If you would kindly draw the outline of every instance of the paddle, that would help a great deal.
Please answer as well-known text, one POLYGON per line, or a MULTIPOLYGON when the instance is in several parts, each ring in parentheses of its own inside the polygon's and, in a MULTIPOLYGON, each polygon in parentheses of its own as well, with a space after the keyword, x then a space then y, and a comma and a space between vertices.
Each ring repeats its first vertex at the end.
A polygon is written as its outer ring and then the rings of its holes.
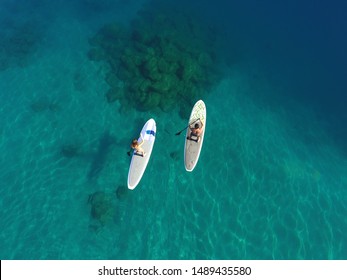
POLYGON ((197 119, 191 123, 183 129, 175 134, 177 137, 179 135, 191 125, 201 119, 199 118, 197 119))

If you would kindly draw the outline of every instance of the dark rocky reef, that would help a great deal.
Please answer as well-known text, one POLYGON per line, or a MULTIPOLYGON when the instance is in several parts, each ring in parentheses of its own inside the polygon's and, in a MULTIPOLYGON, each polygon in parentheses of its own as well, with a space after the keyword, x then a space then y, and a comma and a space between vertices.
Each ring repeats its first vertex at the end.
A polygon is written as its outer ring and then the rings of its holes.
POLYGON ((108 102, 119 100, 122 106, 135 108, 141 111, 155 110, 159 108, 167 113, 179 105, 182 115, 186 117, 195 101, 203 97, 220 78, 215 42, 215 35, 212 29, 204 25, 198 18, 194 18, 188 11, 180 10, 176 11, 164 5, 147 5, 138 15, 128 28, 117 23, 112 23, 105 26, 90 40, 91 48, 87 56, 92 60, 108 62, 111 70, 106 76, 106 81, 111 88, 106 94, 108 102), (124 88, 119 88, 119 79, 124 83, 124 88))
POLYGON ((180 152, 178 151, 172 151, 171 153, 170 151, 170 156, 173 160, 178 161, 178 160, 180 156, 180 152))
POLYGON ((126 196, 128 194, 129 190, 126 186, 119 186, 116 191, 116 195, 119 200, 123 200, 126 196))
POLYGON ((0 71, 6 70, 7 68, 15 66, 20 67, 25 67, 29 62, 31 57, 35 52, 38 46, 42 42, 43 34, 42 27, 34 22, 27 22, 19 24, 14 24, 11 22, 3 23, 4 27, 0 25, 0 46, 0 71))
POLYGON ((61 110, 61 108, 60 104, 56 101, 51 101, 44 99, 37 99, 39 100, 32 101, 30 105, 31 110, 36 113, 40 113, 46 111, 57 112, 61 110))
POLYGON ((81 153, 81 149, 80 145, 76 144, 63 144, 60 149, 60 153, 63 157, 70 158, 76 157, 80 155, 81 153))
POLYGON ((114 222, 115 212, 114 196, 101 191, 98 191, 88 196, 88 202, 91 206, 91 210, 90 214, 94 221, 98 223, 96 226, 100 226, 99 227, 111 224, 114 222))

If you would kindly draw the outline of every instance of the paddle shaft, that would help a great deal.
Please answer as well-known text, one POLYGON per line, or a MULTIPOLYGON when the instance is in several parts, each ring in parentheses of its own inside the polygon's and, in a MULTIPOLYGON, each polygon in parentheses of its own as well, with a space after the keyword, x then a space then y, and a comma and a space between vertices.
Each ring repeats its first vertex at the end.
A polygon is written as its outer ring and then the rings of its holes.
POLYGON ((201 119, 199 118, 189 124, 187 125, 189 126, 187 126, 183 129, 175 134, 176 136, 179 135, 191 125, 198 121, 199 120, 201 119))

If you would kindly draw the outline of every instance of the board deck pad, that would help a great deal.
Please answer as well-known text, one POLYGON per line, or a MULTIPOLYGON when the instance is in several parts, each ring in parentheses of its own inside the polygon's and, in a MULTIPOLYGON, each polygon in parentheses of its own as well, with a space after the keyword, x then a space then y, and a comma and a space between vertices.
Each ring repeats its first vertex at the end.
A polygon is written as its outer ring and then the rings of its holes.
POLYGON ((149 119, 146 123, 142 129, 138 141, 139 143, 144 142, 140 147, 145 151, 146 155, 144 157, 140 154, 133 151, 128 176, 128 188, 132 190, 136 188, 142 177, 144 173, 150 158, 154 144, 156 136, 156 124, 154 119, 149 119))
POLYGON ((205 132, 206 128, 206 108, 205 104, 202 100, 198 100, 195 104, 192 110, 188 124, 192 126, 197 122, 203 122, 203 130, 199 142, 195 141, 195 138, 191 139, 187 139, 190 135, 191 131, 189 127, 187 129, 185 143, 184 153, 184 157, 185 169, 190 172, 194 169, 198 161, 202 147, 205 132))

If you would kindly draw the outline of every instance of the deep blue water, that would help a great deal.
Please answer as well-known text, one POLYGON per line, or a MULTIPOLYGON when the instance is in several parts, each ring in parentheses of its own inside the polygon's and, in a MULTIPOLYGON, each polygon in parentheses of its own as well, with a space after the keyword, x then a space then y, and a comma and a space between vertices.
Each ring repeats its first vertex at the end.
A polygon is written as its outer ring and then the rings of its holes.
POLYGON ((338 145, 346 152, 346 131, 345 124, 347 115, 346 104, 347 92, 346 87, 347 55, 345 51, 347 43, 346 33, 347 29, 347 19, 344 12, 346 4, 341 1, 251 1, 217 1, 213 7, 209 6, 209 1, 204 1, 203 9, 209 10, 205 15, 212 23, 215 19, 230 38, 230 46, 237 49, 241 56, 255 55, 268 70, 271 77, 289 89, 281 98, 289 98, 312 107, 321 119, 329 122, 329 134, 336 140, 338 145))
MULTIPOLYGON (((346 4, 341 1, 205 1, 195 1, 103 0, 55 1, 33 0, 2 0, 0 6, 0 163, 0 259, 347 259, 347 253, 347 85, 347 29, 346 4), (190 11, 194 20, 191 25, 212 28, 216 41, 205 44, 217 46, 215 55, 220 63, 221 75, 217 83, 207 89, 203 96, 207 109, 207 123, 203 149, 196 169, 191 174, 184 171, 183 160, 184 138, 173 135, 186 125, 189 115, 185 118, 176 110, 169 112, 139 110, 122 106, 120 102, 107 103, 105 95, 110 86, 104 81, 110 67, 103 63, 89 60, 90 40, 103 25, 117 21, 126 26, 143 15, 142 9, 172 11, 171 18, 179 18, 182 11, 190 11), (126 189, 129 160, 126 154, 130 142, 148 118, 156 118, 158 128, 157 139, 147 170, 139 186, 133 192, 126 189), (103 210, 104 216, 97 216, 103 210)), ((181 98, 176 102, 183 105, 186 101, 181 98)))

